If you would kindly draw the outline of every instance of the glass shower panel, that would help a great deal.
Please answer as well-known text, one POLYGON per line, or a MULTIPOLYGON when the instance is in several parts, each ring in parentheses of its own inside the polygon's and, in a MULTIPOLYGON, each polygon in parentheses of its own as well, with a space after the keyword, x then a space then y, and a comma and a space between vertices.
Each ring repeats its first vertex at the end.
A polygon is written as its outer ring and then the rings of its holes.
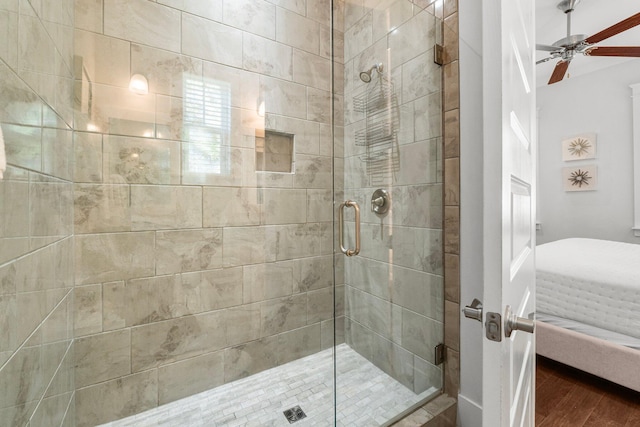
MULTIPOLYGON (((201 1, 163 0, 0 0, 0 17, 6 36, 0 43, 0 123, 9 165, 0 182, 0 322, 8 332, 0 341, 0 384, 10 392, 0 400, 1 419, 12 425, 142 426, 171 425, 288 425, 288 420, 305 417, 301 425, 382 425, 441 387, 441 370, 432 360, 433 346, 442 340, 442 314, 440 69, 429 61, 439 22, 425 1, 325 0, 223 0, 201 1), (349 198, 361 206, 361 253, 348 258, 336 251, 336 206, 349 198), (376 188, 389 192, 388 213, 372 214, 370 198, 376 188)), ((354 245, 353 208, 345 207, 345 245, 354 245)))
MULTIPOLYGON (((345 0, 344 9, 335 11, 336 30, 344 32, 334 36, 336 51, 336 76, 344 73, 344 85, 336 83, 335 157, 336 171, 335 181, 336 207, 348 200, 356 202, 360 209, 360 222, 356 223, 353 208, 343 207, 345 249, 355 248, 358 224, 360 229, 361 251, 355 256, 340 256, 336 276, 336 383, 337 425, 386 425, 441 391, 443 380, 442 366, 434 360, 435 346, 443 342, 444 319, 443 271, 442 104, 442 68, 434 62, 434 44, 441 41, 442 20, 436 16, 437 3, 403 0, 356 2, 345 0)), ((335 233, 341 234, 337 223, 335 233)))
POLYGON ((276 425, 288 422, 284 411, 300 406, 314 425, 333 425, 333 217, 331 103, 331 2, 279 2, 254 0, 179 1, 117 0, 77 0, 76 4, 75 51, 75 206, 76 289, 82 292, 76 322, 76 406, 78 427, 105 423, 145 425, 276 425), (135 92, 130 89, 131 75, 141 75, 135 92))

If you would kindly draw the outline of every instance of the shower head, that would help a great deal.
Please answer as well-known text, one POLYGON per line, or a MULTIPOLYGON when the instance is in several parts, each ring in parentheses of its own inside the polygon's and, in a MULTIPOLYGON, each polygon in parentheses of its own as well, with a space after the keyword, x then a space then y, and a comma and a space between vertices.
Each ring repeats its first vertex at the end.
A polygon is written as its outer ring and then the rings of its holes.
POLYGON ((368 83, 372 80, 372 74, 373 70, 376 70, 380 74, 383 70, 383 65, 382 63, 378 63, 374 65, 367 71, 364 71, 360 73, 359 77, 363 82, 368 83))

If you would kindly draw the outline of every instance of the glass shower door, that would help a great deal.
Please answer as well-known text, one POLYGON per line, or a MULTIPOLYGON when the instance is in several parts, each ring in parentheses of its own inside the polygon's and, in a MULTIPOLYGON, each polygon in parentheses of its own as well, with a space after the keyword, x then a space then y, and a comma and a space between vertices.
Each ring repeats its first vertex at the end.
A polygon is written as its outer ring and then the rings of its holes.
POLYGON ((336 395, 337 425, 386 425, 441 391, 443 379, 442 367, 435 359, 435 347, 443 341, 443 260, 442 115, 442 69, 434 61, 434 44, 441 36, 442 20, 436 17, 434 4, 424 8, 409 0, 368 2, 368 7, 346 0, 344 10, 336 9, 334 41, 335 79, 345 79, 335 83, 334 161, 335 165, 336 249, 336 395))

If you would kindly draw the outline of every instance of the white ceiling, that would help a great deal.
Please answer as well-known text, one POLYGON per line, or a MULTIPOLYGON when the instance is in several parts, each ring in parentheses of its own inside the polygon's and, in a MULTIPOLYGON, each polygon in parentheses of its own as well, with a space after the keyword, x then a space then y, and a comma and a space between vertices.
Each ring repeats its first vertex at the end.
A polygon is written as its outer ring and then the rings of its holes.
MULTIPOLYGON (((583 34, 590 36, 630 16, 640 12, 640 3, 636 0, 582 0, 576 7, 572 15, 571 34, 583 34)), ((536 0, 536 43, 550 45, 566 36, 566 15, 556 7, 560 0, 536 0)), ((586 57, 579 54, 572 62, 568 71, 569 76, 577 76, 625 62, 631 60, 640 62, 640 58, 636 59, 604 57, 586 57)), ((601 42, 597 46, 640 46, 640 25, 601 42)), ((538 86, 546 85, 557 61, 552 60, 536 66, 538 86)), ((544 52, 537 52, 537 60, 545 58, 549 55, 544 52)))

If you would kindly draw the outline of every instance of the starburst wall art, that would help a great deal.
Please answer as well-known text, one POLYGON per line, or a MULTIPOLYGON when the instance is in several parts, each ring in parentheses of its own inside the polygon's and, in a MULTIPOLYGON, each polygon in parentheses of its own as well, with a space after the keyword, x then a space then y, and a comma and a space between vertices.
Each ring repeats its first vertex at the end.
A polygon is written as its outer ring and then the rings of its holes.
POLYGON ((562 141, 562 145, 563 161, 570 161, 592 159, 596 157, 596 133, 590 133, 575 136, 562 141))
POLYGON ((565 191, 591 191, 596 190, 598 178, 597 173, 597 165, 585 165, 581 166, 563 168, 562 172, 563 178, 563 186, 565 191))

